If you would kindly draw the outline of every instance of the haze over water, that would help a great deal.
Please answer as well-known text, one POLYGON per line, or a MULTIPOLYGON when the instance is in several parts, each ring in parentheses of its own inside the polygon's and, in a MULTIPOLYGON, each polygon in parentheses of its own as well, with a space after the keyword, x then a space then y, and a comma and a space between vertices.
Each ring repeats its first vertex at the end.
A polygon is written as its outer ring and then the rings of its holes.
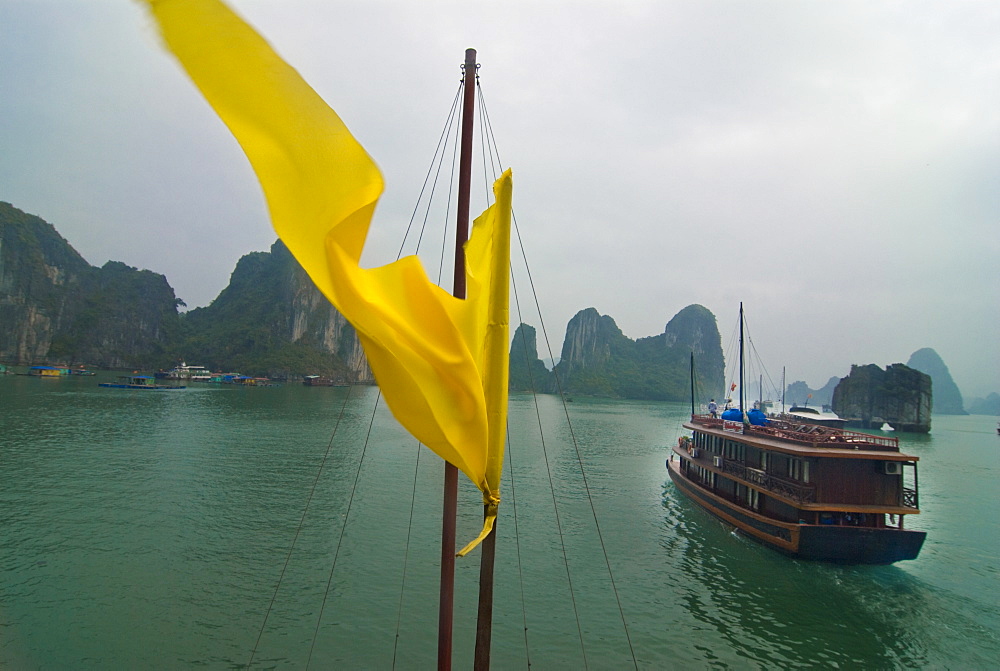
MULTIPOLYGON (((43 380, 3 375, 0 380, 0 663, 4 669, 244 667, 275 596, 254 660, 254 668, 304 668, 314 636, 313 668, 392 668, 428 668, 435 666, 441 462, 404 433, 380 405, 365 448, 378 390, 326 388, 285 387, 253 389, 201 385, 175 392, 133 392, 98 388, 95 378, 43 380), (313 483, 316 490, 277 594, 275 589, 313 483), (319 480, 316 475, 343 406, 335 441, 319 480)), ((1000 473, 995 418, 934 416, 931 435, 900 434, 902 450, 920 457, 920 515, 908 518, 908 525, 929 531, 920 558, 888 567, 845 567, 791 560, 736 535, 678 494, 666 476, 667 447, 679 436, 688 405, 578 399, 568 405, 572 432, 557 399, 520 395, 511 397, 510 444, 499 530, 493 668, 632 668, 631 646, 640 668, 995 668, 1000 657, 1000 514, 996 483, 1000 473), (582 480, 573 435, 587 472, 582 480), (614 574, 610 583, 601 538, 614 574), (544 427, 544 453, 538 443, 539 423, 544 427)), ((457 562, 455 668, 471 667, 479 552, 457 562)), ((458 542, 472 539, 482 521, 478 491, 462 482, 458 542)))

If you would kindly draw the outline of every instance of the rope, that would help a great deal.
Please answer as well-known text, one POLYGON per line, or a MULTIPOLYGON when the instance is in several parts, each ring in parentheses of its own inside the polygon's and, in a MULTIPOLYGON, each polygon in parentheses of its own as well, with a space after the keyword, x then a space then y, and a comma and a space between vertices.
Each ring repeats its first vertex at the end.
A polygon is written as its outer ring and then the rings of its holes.
MULTIPOLYGON (((557 370, 553 368, 559 397, 561 402, 589 504, 622 624, 634 666, 639 669, 620 597, 586 475, 582 457, 569 413, 565 394, 557 370)), ((557 503, 555 498, 553 478, 541 426, 540 411, 536 402, 535 406, 538 417, 542 448, 548 474, 565 568, 578 630, 585 668, 589 668, 587 661, 582 629, 575 599, 557 503)), ((554 361, 551 345, 541 312, 540 304, 530 269, 516 217, 512 214, 512 220, 525 268, 550 360, 554 361)), ((480 107, 488 129, 489 138, 493 136, 485 102, 480 91, 480 107)), ((520 306, 515 284, 515 300, 520 318, 520 306)), ((495 151, 498 164, 500 151, 495 151)))
POLYGON ((527 619, 525 589, 518 520, 517 499, 515 489, 515 480, 513 468, 513 456, 511 452, 511 445, 509 435, 509 423, 508 421, 507 456, 510 491, 510 504, 512 508, 514 527, 515 550, 521 601, 521 606, 527 668, 531 667, 527 619))
POLYGON ((303 526, 320 478, 334 442, 340 424, 344 416, 345 409, 354 387, 353 383, 349 388, 342 405, 325 452, 321 461, 307 499, 298 525, 289 548, 273 594, 247 664, 247 669, 251 668, 269 617, 271 613, 290 561, 293 552, 303 526))
POLYGON ((410 512, 404 549, 399 602, 397 614, 396 630, 394 639, 392 664, 392 668, 396 669, 397 652, 401 626, 403 607, 403 597, 405 590, 408 562, 408 555, 409 551, 412 527, 414 516, 420 456, 421 450, 418 442, 417 448, 412 491, 410 512))
POLYGON ((430 179, 431 173, 437 161, 437 169, 428 199, 423 221, 417 243, 417 249, 419 249, 423 234, 426 227, 430 204, 433 200, 433 195, 436 187, 444 152, 447 146, 447 142, 455 117, 462 89, 460 85, 453 102, 430 163, 419 194, 402 240, 397 256, 397 261, 403 254, 404 248, 422 201, 430 179), (439 161, 439 153, 442 158, 439 161))
POLYGON ((377 395, 368 430, 362 450, 348 502, 347 508, 338 539, 323 598, 316 621, 314 632, 305 666, 307 670, 310 665, 324 612, 332 582, 336 565, 339 555, 357 488, 363 463, 370 438, 378 404, 381 397, 380 390, 377 395))

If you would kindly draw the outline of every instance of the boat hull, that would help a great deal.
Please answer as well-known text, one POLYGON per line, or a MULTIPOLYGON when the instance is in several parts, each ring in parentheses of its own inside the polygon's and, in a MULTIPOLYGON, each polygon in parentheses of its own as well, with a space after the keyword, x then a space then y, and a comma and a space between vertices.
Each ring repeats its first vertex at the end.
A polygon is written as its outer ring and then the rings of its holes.
POLYGON ((927 532, 886 528, 880 529, 861 527, 817 525, 791 523, 774 520, 756 514, 711 493, 686 479, 677 467, 677 462, 667 460, 667 470, 677 489, 705 510, 751 539, 790 556, 808 560, 848 564, 886 564, 917 558, 927 532))
POLYGON ((890 564, 898 561, 915 559, 919 554, 926 536, 926 532, 913 530, 903 530, 888 528, 873 528, 812 525, 803 525, 800 533, 798 555, 804 558, 832 562, 858 564, 890 564))
POLYGON ((117 383, 99 383, 98 387, 113 388, 128 389, 157 391, 172 390, 182 390, 186 388, 185 386, 161 385, 136 385, 117 383))

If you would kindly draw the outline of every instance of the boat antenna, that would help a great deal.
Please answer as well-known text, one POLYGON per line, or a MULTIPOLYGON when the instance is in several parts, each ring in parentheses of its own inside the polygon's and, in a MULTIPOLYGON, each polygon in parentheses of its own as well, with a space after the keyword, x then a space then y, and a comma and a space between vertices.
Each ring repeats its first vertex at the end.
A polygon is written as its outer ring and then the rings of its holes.
MULTIPOLYGON (((460 156, 455 250, 453 295, 458 298, 466 298, 466 279, 464 246, 468 239, 470 203, 476 73, 476 49, 466 49, 463 70, 463 102, 460 147, 460 156)), ((446 460, 445 465, 442 521, 441 574, 439 613, 438 663, 439 671, 451 670, 452 652, 457 513, 458 468, 446 460)))

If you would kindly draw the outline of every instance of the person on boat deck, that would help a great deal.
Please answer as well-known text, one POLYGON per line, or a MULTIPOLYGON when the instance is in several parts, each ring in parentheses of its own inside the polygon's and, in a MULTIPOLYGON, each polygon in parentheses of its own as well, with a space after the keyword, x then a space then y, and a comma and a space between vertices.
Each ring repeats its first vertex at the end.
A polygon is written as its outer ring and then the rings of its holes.
POLYGON ((708 409, 710 414, 712 418, 717 418, 718 412, 718 406, 713 397, 708 405, 708 409))

